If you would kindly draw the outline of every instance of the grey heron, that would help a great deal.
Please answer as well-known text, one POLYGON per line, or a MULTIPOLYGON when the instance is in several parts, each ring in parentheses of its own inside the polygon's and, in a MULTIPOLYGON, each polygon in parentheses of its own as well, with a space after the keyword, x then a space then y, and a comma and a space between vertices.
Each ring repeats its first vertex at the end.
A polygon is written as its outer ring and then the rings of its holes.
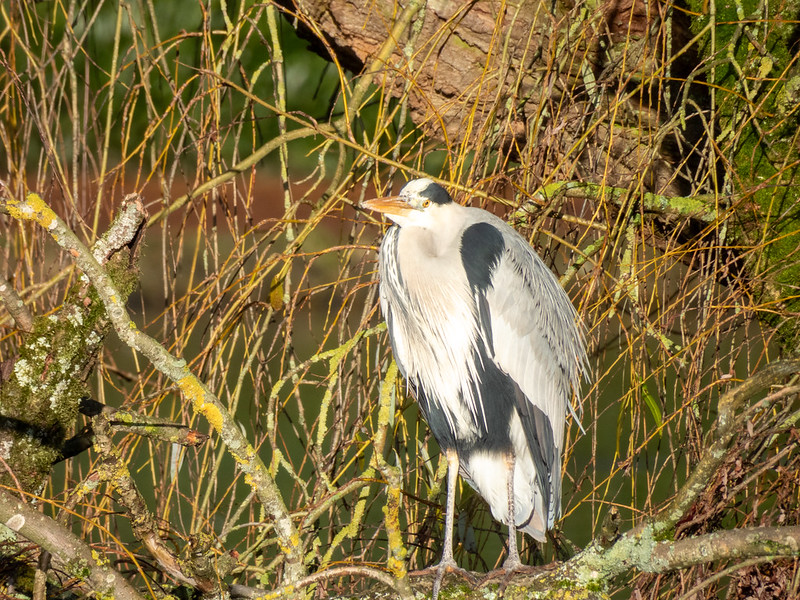
POLYGON ((508 555, 503 567, 509 572, 521 566, 515 532, 521 530, 541 542, 560 514, 562 454, 566 414, 572 410, 571 395, 579 393, 579 380, 587 362, 583 337, 573 305, 557 280, 528 242, 503 220, 484 210, 456 204, 444 188, 427 178, 409 181, 397 196, 366 200, 361 206, 384 214, 395 223, 386 233, 379 250, 380 301, 396 362, 448 462, 444 549, 433 586, 435 598, 446 570, 459 570, 453 557, 452 536, 456 480, 458 472, 487 502, 495 519, 509 527, 508 555))

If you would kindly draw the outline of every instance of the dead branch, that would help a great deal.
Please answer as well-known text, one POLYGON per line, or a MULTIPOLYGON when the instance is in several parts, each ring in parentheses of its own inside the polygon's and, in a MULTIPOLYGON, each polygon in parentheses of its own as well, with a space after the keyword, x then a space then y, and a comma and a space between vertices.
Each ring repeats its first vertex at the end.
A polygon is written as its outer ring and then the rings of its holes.
POLYGON ((261 459, 243 435, 231 416, 213 392, 188 369, 185 360, 175 357, 154 339, 140 330, 130 318, 122 296, 109 276, 86 247, 41 198, 35 194, 29 194, 25 200, 8 199, 3 204, 12 217, 21 221, 34 221, 44 228, 62 248, 69 252, 97 291, 108 316, 120 339, 149 358, 153 365, 175 382, 196 410, 205 416, 219 434, 258 495, 271 519, 286 557, 287 574, 290 581, 299 578, 305 570, 300 539, 280 493, 261 459))
POLYGON ((111 429, 107 416, 102 413, 93 418, 93 427, 95 435, 95 447, 102 457, 99 472, 101 479, 105 480, 116 492, 121 504, 126 508, 134 535, 142 542, 164 571, 179 582, 192 586, 204 593, 217 589, 225 574, 205 573, 195 565, 193 559, 184 560, 177 556, 169 546, 162 540, 157 523, 138 490, 122 458, 119 449, 111 442, 111 429))
POLYGON ((71 531, 30 506, 15 499, 6 490, 0 489, 0 522, 14 532, 47 550, 59 561, 60 567, 72 576, 85 581, 99 595, 106 597, 115 597, 124 600, 141 600, 142 598, 126 579, 108 565, 102 555, 91 548, 71 531))

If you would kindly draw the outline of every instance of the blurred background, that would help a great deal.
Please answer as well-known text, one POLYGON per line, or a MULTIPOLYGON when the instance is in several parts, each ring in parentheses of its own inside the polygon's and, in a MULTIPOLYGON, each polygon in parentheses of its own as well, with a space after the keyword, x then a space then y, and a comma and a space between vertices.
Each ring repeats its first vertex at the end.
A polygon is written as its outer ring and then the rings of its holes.
MULTIPOLYGON (((392 358, 377 302, 376 251, 385 225, 354 207, 363 199, 397 191, 406 180, 426 174, 445 184, 457 202, 486 208, 507 220, 529 239, 564 285, 585 326, 592 372, 581 390, 584 434, 570 421, 564 465, 563 518, 547 546, 523 541, 523 561, 537 565, 569 556, 593 539, 610 508, 618 509, 625 530, 655 514, 678 490, 699 458, 721 394, 776 358, 796 354, 800 231, 797 184, 799 91, 797 7, 787 2, 628 2, 556 4, 489 2, 447 7, 324 3, 61 0, 0 3, 0 178, 12 199, 36 191, 86 244, 102 235, 126 194, 140 193, 149 216, 139 254, 140 285, 127 302, 135 323, 187 365, 218 396, 268 466, 300 535, 307 569, 312 572, 346 564, 385 565, 388 545, 383 512, 389 484, 375 462, 376 453, 402 473, 401 524, 411 570, 439 561, 444 511, 444 460, 401 379, 380 394, 392 358), (388 423, 377 422, 380 404, 388 407, 388 423)), ((187 448, 130 434, 114 438, 167 543, 180 552, 197 533, 209 536, 216 551, 237 557, 227 581, 268 588, 281 584, 283 556, 261 506, 224 445, 167 378, 112 333, 106 340, 87 388, 95 400, 213 433, 205 446, 187 448)), ((744 526, 798 524, 800 482, 796 393, 748 411, 730 454, 676 537, 744 526)), ((619 584, 619 598, 789 597, 798 590, 798 562, 786 560, 759 565, 696 566, 675 575, 634 575, 619 584)), ((3 216, 1 271, 35 317, 56 314, 81 272, 41 229, 3 216)), ((130 531, 129 518, 103 485, 81 496, 69 519, 71 526, 134 580, 169 584, 130 531)), ((457 561, 480 572, 502 564, 504 533, 480 498, 461 482, 457 505, 457 561)), ((97 466, 98 455, 93 450, 56 465, 36 493, 47 514, 58 515, 97 466)), ((0 312, 0 359, 17 357, 27 338, 7 313, 0 312)), ((356 576, 326 583, 328 592, 368 586, 356 576)))

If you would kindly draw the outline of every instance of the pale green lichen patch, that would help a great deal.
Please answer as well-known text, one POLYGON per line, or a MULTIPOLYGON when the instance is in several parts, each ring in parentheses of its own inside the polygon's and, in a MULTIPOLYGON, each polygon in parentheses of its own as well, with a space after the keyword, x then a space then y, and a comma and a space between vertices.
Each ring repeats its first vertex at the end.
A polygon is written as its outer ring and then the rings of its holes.
POLYGON ((84 580, 88 579, 91 574, 91 568, 86 560, 79 558, 68 561, 65 565, 65 571, 76 578, 84 580))
POLYGON ((623 537, 607 550, 593 543, 571 562, 568 579, 578 583, 580 587, 592 591, 603 590, 605 585, 619 574, 627 572, 634 568, 647 572, 661 572, 667 567, 668 561, 659 557, 656 549, 660 542, 656 538, 652 526, 642 527, 638 534, 623 537))
MULTIPOLYGON (((52 463, 59 458, 63 441, 75 425, 81 396, 87 395, 86 381, 96 361, 109 325, 104 308, 95 290, 79 280, 68 294, 63 306, 53 313, 35 318, 32 330, 20 346, 10 377, 0 389, 0 417, 7 426, 0 429, 0 454, 9 465, 24 489, 35 491, 50 472, 52 463)), ((105 266, 109 274, 126 296, 133 290, 137 280, 136 272, 131 268, 129 256, 120 253, 105 266)), ((27 216, 47 226, 43 216, 53 212, 40 200, 29 197, 27 202, 17 204, 15 210, 31 212, 27 216)), ((5 474, 0 476, 0 484, 15 485, 5 474)))
POLYGON ((0 523, 0 543, 13 542, 17 540, 17 536, 16 532, 12 530, 4 524, 0 523))

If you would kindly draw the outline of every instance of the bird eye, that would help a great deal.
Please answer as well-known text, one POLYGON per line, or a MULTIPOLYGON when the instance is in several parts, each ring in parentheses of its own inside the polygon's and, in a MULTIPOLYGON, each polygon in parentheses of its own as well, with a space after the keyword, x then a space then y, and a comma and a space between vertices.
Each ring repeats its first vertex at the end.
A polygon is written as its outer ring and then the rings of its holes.
POLYGON ((423 207, 421 208, 426 208, 430 206, 431 202, 430 200, 424 200, 421 205, 423 207))

